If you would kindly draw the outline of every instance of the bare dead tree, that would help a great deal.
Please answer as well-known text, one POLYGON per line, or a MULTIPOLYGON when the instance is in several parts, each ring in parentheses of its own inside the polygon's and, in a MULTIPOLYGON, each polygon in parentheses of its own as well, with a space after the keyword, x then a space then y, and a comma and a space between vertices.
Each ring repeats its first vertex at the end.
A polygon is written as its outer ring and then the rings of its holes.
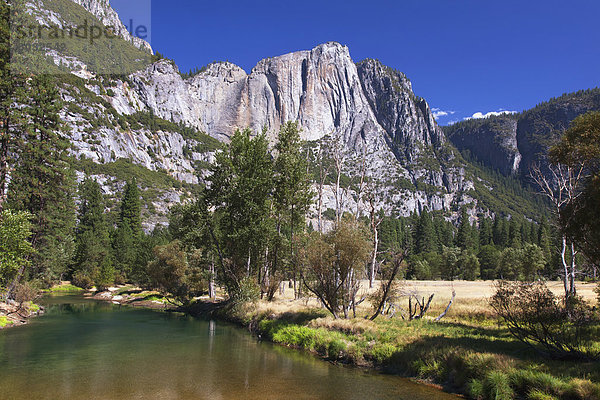
POLYGON ((427 301, 425 301, 425 297, 419 298, 418 294, 412 293, 409 297, 409 320, 420 319, 428 312, 429 308, 435 294, 430 295, 427 301), (412 302, 413 298, 415 301, 414 309, 412 306, 412 302))
POLYGON ((336 176, 335 190, 336 214, 336 225, 339 225, 343 211, 343 201, 342 194, 340 190, 340 180, 342 175, 342 171, 345 163, 346 158, 346 154, 344 150, 340 134, 339 132, 334 134, 332 140, 332 144, 331 148, 334 165, 336 176))
POLYGON ((377 275, 377 258, 379 241, 378 228, 383 219, 378 214, 376 206, 377 189, 373 185, 369 185, 366 195, 369 203, 370 211, 370 225, 372 237, 373 248, 368 272, 369 282, 369 287, 372 288, 374 284, 376 273, 377 275))
MULTIPOLYGON (((544 173, 539 164, 534 164, 530 169, 530 176, 537 185, 539 189, 539 193, 547 197, 551 202, 553 206, 553 211, 558 219, 563 208, 573 203, 581 193, 579 189, 581 182, 584 177, 584 171, 585 167, 583 163, 577 167, 566 166, 562 164, 548 165, 548 174, 544 173)), ((575 282, 576 270, 576 263, 575 258, 577 254, 574 243, 570 243, 571 256, 570 263, 567 260, 567 251, 569 244, 563 229, 559 226, 562 244, 561 251, 561 258, 563 269, 562 273, 565 295, 565 300, 576 294, 575 282)))
POLYGON ((447 313, 450 309, 452 305, 455 298, 456 294, 455 290, 453 288, 451 298, 447 306, 443 312, 437 317, 435 319, 436 322, 442 319, 447 313))
POLYGON ((325 155, 324 153, 323 144, 319 145, 317 156, 319 168, 318 198, 317 201, 318 225, 318 231, 323 234, 322 215, 323 193, 323 188, 327 177, 329 173, 329 166, 324 166, 324 159, 325 155))
POLYGON ((361 158, 360 175, 360 179, 359 184, 357 189, 356 204, 356 219, 360 219, 362 212, 361 206, 363 189, 365 184, 366 166, 366 146, 363 142, 363 150, 361 158))

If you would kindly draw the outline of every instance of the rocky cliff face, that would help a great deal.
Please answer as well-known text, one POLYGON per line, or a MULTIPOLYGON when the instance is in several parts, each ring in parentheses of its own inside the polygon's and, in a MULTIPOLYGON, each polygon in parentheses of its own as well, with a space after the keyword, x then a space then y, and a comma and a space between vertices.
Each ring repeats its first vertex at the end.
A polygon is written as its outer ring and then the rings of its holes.
MULTIPOLYGON (((410 81, 402 73, 389 68, 374 59, 355 64, 347 47, 330 41, 312 49, 264 59, 248 73, 236 65, 226 62, 212 63, 190 78, 183 78, 174 62, 162 59, 126 77, 97 76, 92 72, 81 76, 81 81, 66 83, 63 94, 66 104, 63 117, 71 129, 75 155, 82 171, 102 178, 108 194, 114 192, 135 166, 146 181, 146 187, 155 194, 147 203, 149 209, 159 210, 164 219, 154 220, 147 227, 164 220, 167 205, 186 195, 186 187, 169 190, 174 182, 192 185, 201 181, 217 147, 211 140, 228 141, 234 130, 249 127, 257 132, 265 128, 270 138, 274 139, 281 125, 288 121, 298 121, 302 129, 302 137, 316 149, 333 139, 340 141, 344 160, 344 203, 348 209, 360 209, 360 195, 356 189, 363 168, 377 195, 377 207, 392 213, 405 215, 425 209, 445 211, 450 217, 463 205, 486 212, 486 202, 494 188, 494 184, 477 177, 475 169, 462 159, 436 123, 426 101, 413 93, 410 81)), ((120 27, 118 17, 105 0, 72 0, 110 26, 120 27)), ((323 210, 335 206, 332 185, 325 185, 323 210)))
POLYGON ((446 130, 449 138, 458 149, 470 151, 478 159, 483 161, 492 168, 497 169, 505 175, 510 175, 518 173, 522 157, 518 147, 517 136, 517 121, 516 117, 507 115, 491 117, 481 121, 474 121, 470 123, 459 124, 446 130))
POLYGON ((600 110, 600 89, 591 89, 563 95, 550 100, 520 114, 499 116, 478 120, 471 120, 458 123, 444 129, 448 137, 459 150, 469 150, 477 159, 493 169, 497 169, 506 175, 518 175, 525 179, 528 175, 530 166, 534 163, 546 163, 547 148, 558 139, 576 117, 589 111, 600 110))
POLYGON ((118 14, 110 5, 108 0, 71 0, 75 3, 80 5, 102 22, 105 26, 113 28, 113 31, 126 41, 131 43, 138 48, 146 50, 152 53, 152 49, 149 43, 137 37, 132 36, 121 21, 118 14))
MULTIPOLYGON (((370 59, 357 65, 351 59, 348 48, 337 43, 325 43, 309 51, 301 51, 262 60, 249 73, 230 63, 213 63, 195 76, 184 80, 170 60, 162 60, 129 77, 131 84, 121 83, 110 101, 120 113, 132 113, 138 110, 150 110, 159 117, 197 128, 220 140, 226 141, 236 129, 248 127, 259 132, 266 126, 269 137, 274 138, 281 125, 287 121, 299 121, 303 139, 316 142, 326 136, 340 137, 346 151, 353 155, 368 154, 368 174, 378 179, 389 204, 398 204, 387 208, 406 214, 424 207, 448 210, 457 198, 456 193, 469 190, 471 184, 464 177, 464 170, 456 165, 453 152, 435 121, 426 102, 414 95, 410 83, 405 76, 370 59), (416 188, 426 184, 427 190, 416 188)), ((349 165, 347 173, 356 172, 356 165, 349 165)))

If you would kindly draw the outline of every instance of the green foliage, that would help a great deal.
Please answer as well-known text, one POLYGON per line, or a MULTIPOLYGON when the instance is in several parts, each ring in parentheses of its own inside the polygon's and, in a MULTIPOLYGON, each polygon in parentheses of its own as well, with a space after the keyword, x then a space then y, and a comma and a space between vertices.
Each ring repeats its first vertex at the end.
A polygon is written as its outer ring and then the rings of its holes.
POLYGON ((67 284, 63 285, 58 285, 51 288, 47 290, 47 292, 54 293, 77 293, 83 291, 83 289, 72 284, 67 284))
POLYGON ((27 82, 27 88, 30 92, 21 110, 25 117, 15 131, 19 145, 14 154, 13 167, 10 184, 8 188, 8 204, 11 209, 27 211, 32 214, 32 242, 36 251, 32 259, 32 277, 41 278, 48 285, 62 276, 73 255, 73 232, 75 221, 75 209, 73 197, 74 185, 74 176, 68 164, 69 139, 65 135, 59 113, 62 106, 55 81, 50 76, 35 76, 27 82))
MULTIPOLYGON (((273 170, 275 175, 273 185, 274 191, 273 195, 274 217, 276 221, 276 227, 273 231, 273 241, 278 244, 282 244, 285 238, 290 245, 287 259, 289 264, 288 268, 295 278, 299 273, 297 266, 294 261, 296 254, 294 247, 295 240, 294 235, 304 229, 305 217, 312 200, 313 194, 310 188, 310 184, 306 157, 301 153, 302 143, 300 136, 300 130, 297 122, 287 122, 281 128, 275 148, 277 155, 274 163, 273 170)), ((283 255, 272 254, 271 275, 276 276, 279 266, 276 261, 283 259, 283 255)), ((269 295, 272 299, 276 282, 271 282, 269 295)), ((280 251, 280 245, 274 246, 274 251, 280 251)))
POLYGON ((585 166, 583 187, 576 200, 564 207, 560 214, 560 224, 566 232, 583 251, 590 260, 596 263, 600 262, 600 213, 598 205, 600 200, 600 112, 590 112, 576 118, 558 144, 550 150, 550 155, 553 162, 565 164, 576 169, 580 166, 585 166))
POLYGON ((359 222, 351 220, 342 220, 339 225, 325 235, 318 232, 313 232, 301 254, 301 261, 305 272, 304 283, 309 290, 318 297, 327 309, 337 318, 342 315, 347 318, 357 292, 357 281, 369 256, 371 245, 368 234, 363 226, 359 222))
POLYGON ((379 227, 380 247, 383 251, 397 247, 406 248, 409 254, 406 278, 426 280, 431 279, 505 279, 532 280, 541 276, 554 279, 559 260, 551 258, 555 244, 550 241, 556 235, 544 220, 539 224, 516 218, 508 219, 498 216, 493 220, 479 215, 479 226, 469 223, 466 211, 463 209, 458 228, 438 212, 423 211, 420 216, 415 214, 410 217, 384 218, 379 227))
POLYGON ((74 283, 78 286, 85 288, 89 288, 92 282, 100 289, 105 289, 114 282, 114 268, 112 258, 108 228, 104 212, 105 207, 101 189, 97 181, 87 178, 80 184, 79 195, 80 200, 79 211, 79 223, 77 227, 75 264, 73 272, 74 283))
POLYGON ((253 137, 248 129, 234 133, 228 148, 218 153, 209 178, 210 188, 207 192, 207 199, 215 208, 217 230, 212 232, 219 245, 222 253, 219 257, 221 266, 227 272, 223 279, 231 295, 239 288, 242 277, 249 275, 248 271, 258 271, 261 266, 268 235, 268 221, 270 198, 273 186, 273 166, 265 134, 260 134, 253 137), (223 258, 227 258, 227 267, 223 258))
POLYGON ((176 240, 166 245, 156 246, 153 251, 155 259, 148 264, 147 271, 149 279, 149 286, 159 291, 164 295, 171 294, 179 301, 185 305, 189 303, 193 297, 199 295, 204 287, 203 279, 202 275, 195 274, 194 268, 190 268, 187 255, 180 241, 176 240))
POLYGON ((187 126, 180 123, 176 123, 157 117, 153 112, 140 111, 129 115, 125 115, 119 114, 113 115, 118 119, 118 123, 123 126, 133 130, 138 130, 145 127, 154 133, 159 131, 168 132, 180 133, 184 139, 193 140, 197 143, 194 151, 201 153, 215 151, 222 148, 222 143, 216 139, 192 127, 187 126))
POLYGON ((10 210, 5 210, 0 213, 0 290, 7 287, 10 282, 15 278, 19 269, 20 268, 29 264, 27 257, 34 252, 29 239, 32 234, 31 214, 27 212, 14 212, 10 210))
POLYGON ((3 328, 7 326, 8 325, 12 324, 12 321, 10 321, 9 322, 8 317, 2 315, 1 317, 0 315, 0 328, 3 328))
POLYGON ((87 175, 95 175, 102 174, 114 177, 117 180, 126 182, 133 179, 144 189, 141 193, 142 197, 147 204, 157 199, 161 190, 178 188, 185 184, 183 184, 172 177, 164 170, 153 171, 135 163, 128 159, 119 159, 114 162, 109 163, 99 164, 87 159, 76 160, 71 158, 71 164, 74 169, 84 172, 87 175))
POLYGON ((131 278, 132 273, 137 266, 139 247, 140 241, 143 234, 141 224, 141 211, 140 192, 134 177, 131 181, 128 181, 124 188, 120 209, 120 215, 116 234, 114 238, 113 245, 115 259, 119 272, 126 278, 131 278))

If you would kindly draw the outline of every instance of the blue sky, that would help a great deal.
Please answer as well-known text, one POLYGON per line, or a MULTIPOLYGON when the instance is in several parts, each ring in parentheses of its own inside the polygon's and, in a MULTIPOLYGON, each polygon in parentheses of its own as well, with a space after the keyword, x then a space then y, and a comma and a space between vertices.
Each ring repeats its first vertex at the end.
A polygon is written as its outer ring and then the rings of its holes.
POLYGON ((439 122, 443 125, 475 114, 508 110, 521 111, 562 93, 600 86, 600 0, 463 1, 459 0, 333 1, 242 1, 152 0, 152 47, 175 61, 183 71, 215 61, 228 60, 249 71, 260 59, 311 48, 323 42, 336 41, 348 46, 352 57, 356 62, 368 57, 380 59, 384 64, 405 72, 412 82, 415 93, 424 98, 440 113, 439 122))

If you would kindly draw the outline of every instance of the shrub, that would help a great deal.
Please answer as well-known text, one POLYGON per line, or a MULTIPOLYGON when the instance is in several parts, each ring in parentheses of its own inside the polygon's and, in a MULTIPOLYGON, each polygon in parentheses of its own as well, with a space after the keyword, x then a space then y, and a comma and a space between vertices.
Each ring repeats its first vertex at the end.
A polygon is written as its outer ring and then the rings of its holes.
POLYGON ((329 343, 327 351, 328 353, 328 357, 331 359, 337 360, 337 359, 341 358, 346 349, 346 343, 341 340, 337 339, 335 339, 330 342, 329 343))
POLYGON ((14 300, 19 303, 19 308, 23 308, 23 304, 29 302, 33 301, 37 296, 39 291, 29 282, 23 282, 25 283, 20 283, 16 285, 13 293, 14 300))
POLYGON ((255 301, 259 299, 260 295, 260 288, 254 279, 248 278, 243 278, 240 282, 239 286, 231 295, 231 300, 235 303, 246 303, 255 301))
POLYGON ((94 282, 93 280, 86 272, 82 271, 79 271, 73 275, 72 282, 75 286, 85 289, 90 289, 94 286, 94 282))
POLYGON ((543 282, 530 283, 508 282, 500 282, 495 293, 490 302, 493 309, 506 324, 511 334, 519 340, 533 347, 541 354, 545 356, 560 359, 597 359, 600 353, 591 346, 594 338, 594 327, 597 327, 597 318, 589 306, 580 298, 572 297, 566 302, 560 302, 543 282))

